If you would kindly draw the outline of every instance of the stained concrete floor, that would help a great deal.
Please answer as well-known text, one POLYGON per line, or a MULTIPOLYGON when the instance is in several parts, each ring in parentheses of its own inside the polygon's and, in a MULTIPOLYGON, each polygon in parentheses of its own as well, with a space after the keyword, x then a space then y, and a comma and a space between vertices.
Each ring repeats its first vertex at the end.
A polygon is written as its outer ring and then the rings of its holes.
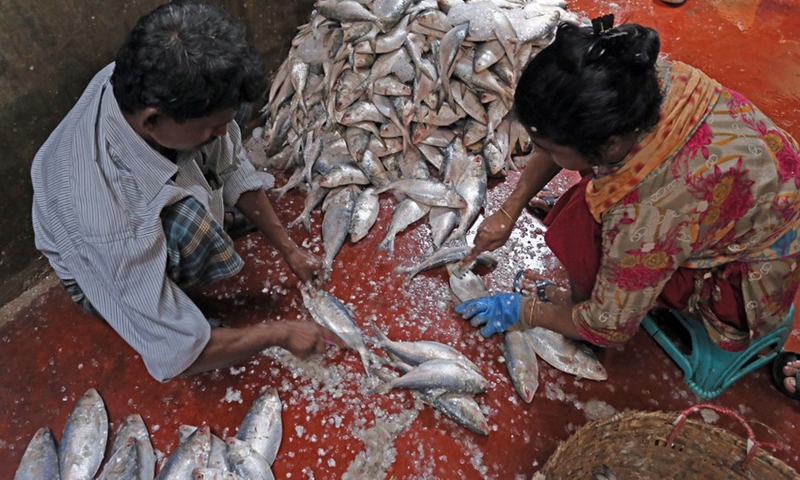
MULTIPOLYGON (((263 387, 276 386, 284 404, 282 446, 273 468, 276 478, 306 479, 363 478, 527 478, 540 469, 559 444, 589 420, 628 410, 676 412, 702 402, 683 384, 681 371, 644 331, 623 347, 597 352, 610 377, 606 382, 581 381, 541 364, 539 389, 532 404, 525 404, 515 395, 500 357, 498 339, 484 340, 454 313, 444 270, 427 271, 406 286, 394 269, 421 258, 429 242, 425 226, 416 226, 398 237, 394 259, 375 251, 388 226, 394 200, 384 197, 380 219, 373 232, 356 245, 346 244, 337 258, 329 291, 352 306, 359 324, 366 329, 371 319, 393 339, 441 341, 456 346, 476 362, 492 385, 487 393, 477 396, 493 430, 487 437, 477 436, 415 401, 406 391, 372 396, 355 353, 330 350, 325 356, 300 363, 278 350, 270 350, 234 367, 162 384, 150 379, 137 355, 104 322, 81 313, 51 278, 4 311, 7 321, 0 329, 0 458, 0 478, 11 478, 31 436, 39 427, 50 426, 57 440, 76 401, 88 388, 97 388, 104 400, 114 429, 130 413, 141 414, 149 428, 155 449, 165 455, 177 446, 177 429, 181 424, 208 425, 218 436, 232 435, 263 387)), ((592 17, 613 11, 619 19, 651 25, 662 33, 662 50, 674 58, 699 66, 724 84, 745 94, 794 136, 800 138, 800 4, 794 0, 690 0, 678 8, 654 0, 576 0, 569 8, 592 17)), ((195 298, 207 314, 231 326, 308 317, 289 271, 258 233, 237 240, 237 247, 248 265, 238 277, 200 292, 195 298)), ((784 448, 773 455, 800 471, 800 404, 777 393, 765 367, 738 382, 711 402, 737 411, 752 425, 759 440, 779 443, 784 448)), ((542 243, 539 226, 531 217, 522 218, 518 234, 499 254, 503 260, 495 270, 480 270, 492 291, 508 291, 512 273, 523 265, 564 277, 542 243)), ((317 212, 310 236, 298 227, 291 235, 314 250, 321 251, 320 216, 317 212)), ((302 196, 297 192, 276 203, 282 219, 289 222, 302 208, 302 196)), ((492 211, 509 191, 510 183, 492 185, 487 211, 492 211)), ((704 420, 741 434, 743 430, 723 417, 703 415, 704 420)), ((787 347, 800 350, 800 333, 794 331, 787 347)), ((562 189, 571 178, 560 177, 555 189, 562 189)))

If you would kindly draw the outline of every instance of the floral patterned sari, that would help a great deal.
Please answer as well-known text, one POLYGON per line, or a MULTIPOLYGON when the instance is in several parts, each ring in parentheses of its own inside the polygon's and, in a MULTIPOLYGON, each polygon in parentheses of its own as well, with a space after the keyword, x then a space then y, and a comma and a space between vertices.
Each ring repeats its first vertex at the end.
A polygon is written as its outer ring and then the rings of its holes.
POLYGON ((800 160, 797 143, 740 94, 724 88, 695 69, 682 63, 660 63, 659 76, 665 95, 661 121, 620 164, 587 172, 580 184, 567 191, 547 218, 546 241, 568 272, 576 288, 592 295, 573 309, 573 322, 583 337, 597 345, 615 345, 630 339, 651 307, 666 306, 682 310, 704 321, 711 338, 723 349, 735 351, 745 348, 751 340, 775 329, 787 315, 800 281, 797 259, 800 252, 800 160))

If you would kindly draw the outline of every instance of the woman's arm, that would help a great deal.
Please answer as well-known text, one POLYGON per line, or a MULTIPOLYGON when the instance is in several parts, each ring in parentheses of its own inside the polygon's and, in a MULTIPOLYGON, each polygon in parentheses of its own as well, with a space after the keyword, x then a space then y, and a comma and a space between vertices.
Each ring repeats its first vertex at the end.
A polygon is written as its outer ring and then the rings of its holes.
POLYGON ((549 154, 540 149, 532 155, 521 176, 514 190, 499 209, 483 221, 479 227, 474 242, 474 246, 470 253, 462 260, 461 265, 468 265, 481 253, 494 250, 504 245, 510 236, 516 221, 527 203, 560 172, 561 168, 555 164, 549 154))

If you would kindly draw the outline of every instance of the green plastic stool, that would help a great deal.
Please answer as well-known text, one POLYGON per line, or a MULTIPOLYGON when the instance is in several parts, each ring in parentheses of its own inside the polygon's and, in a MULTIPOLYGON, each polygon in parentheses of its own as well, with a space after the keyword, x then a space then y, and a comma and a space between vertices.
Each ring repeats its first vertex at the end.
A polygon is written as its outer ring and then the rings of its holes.
POLYGON ((739 352, 730 352, 723 350, 714 344, 709 337, 702 322, 686 316, 680 312, 672 310, 651 311, 643 320, 642 325, 684 372, 684 381, 695 394, 704 399, 711 399, 716 397, 732 384, 746 374, 771 362, 783 348, 793 328, 794 320, 794 305, 784 320, 776 330, 755 340, 746 350, 739 352), (688 332, 691 342, 691 351, 688 355, 681 351, 658 324, 653 316, 667 320, 677 319, 688 332), (771 346, 773 350, 759 357, 759 352, 771 346))

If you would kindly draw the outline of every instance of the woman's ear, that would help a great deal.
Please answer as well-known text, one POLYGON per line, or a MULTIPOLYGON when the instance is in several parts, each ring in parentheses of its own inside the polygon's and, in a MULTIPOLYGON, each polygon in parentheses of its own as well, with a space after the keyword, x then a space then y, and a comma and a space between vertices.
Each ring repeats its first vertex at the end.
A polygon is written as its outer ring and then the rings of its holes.
POLYGON ((637 135, 614 135, 604 144, 601 150, 604 160, 606 164, 614 164, 624 159, 636 143, 637 139, 637 135))

